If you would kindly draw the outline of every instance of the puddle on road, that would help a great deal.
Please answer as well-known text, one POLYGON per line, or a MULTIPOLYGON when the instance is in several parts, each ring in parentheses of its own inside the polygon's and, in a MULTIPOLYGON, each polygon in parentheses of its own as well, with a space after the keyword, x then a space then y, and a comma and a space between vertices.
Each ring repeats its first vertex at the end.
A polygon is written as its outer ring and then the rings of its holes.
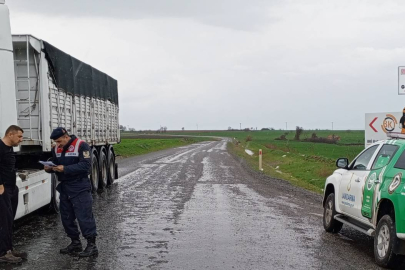
POLYGON ((179 225, 182 233, 178 234, 176 241, 169 243, 169 269, 250 269, 252 262, 256 269, 305 269, 312 269, 315 264, 310 249, 302 247, 299 243, 304 233, 295 231, 291 229, 286 229, 293 221, 287 218, 274 208, 269 206, 269 199, 262 197, 243 184, 228 185, 199 183, 195 188, 192 198, 185 206, 185 212, 180 216, 179 225))
POLYGON ((212 142, 208 143, 201 144, 196 147, 194 146, 189 150, 173 155, 157 160, 158 163, 186 163, 189 159, 190 158, 188 155, 188 154, 192 154, 194 152, 198 152, 202 151, 199 149, 207 147, 208 145, 212 143, 212 142))
POLYGON ((203 169, 202 174, 199 180, 197 181, 201 182, 226 183, 233 183, 238 182, 238 177, 234 175, 231 170, 232 170, 233 166, 223 165, 223 161, 217 162, 212 158, 210 156, 206 156, 201 163, 203 164, 203 169))

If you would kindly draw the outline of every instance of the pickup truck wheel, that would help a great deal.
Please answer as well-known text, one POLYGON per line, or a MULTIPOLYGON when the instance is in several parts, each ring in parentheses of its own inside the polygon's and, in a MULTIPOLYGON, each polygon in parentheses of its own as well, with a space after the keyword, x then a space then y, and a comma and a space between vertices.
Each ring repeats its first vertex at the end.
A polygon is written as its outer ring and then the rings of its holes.
POLYGON ((334 233, 338 233, 341 229, 343 225, 342 223, 334 219, 334 217, 337 213, 335 209, 335 198, 334 193, 331 193, 327 198, 324 207, 323 221, 324 229, 328 232, 334 233))
POLYGON ((395 223, 390 215, 384 215, 378 223, 374 239, 374 250, 375 260, 377 264, 381 266, 390 268, 397 265, 400 265, 403 260, 403 256, 394 253, 394 245, 399 241, 396 235, 396 230, 395 223))

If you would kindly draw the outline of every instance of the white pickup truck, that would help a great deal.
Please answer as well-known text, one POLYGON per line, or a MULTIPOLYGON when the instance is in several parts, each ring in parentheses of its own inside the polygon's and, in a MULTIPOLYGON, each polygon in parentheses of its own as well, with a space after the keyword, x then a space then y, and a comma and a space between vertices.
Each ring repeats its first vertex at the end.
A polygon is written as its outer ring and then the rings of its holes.
POLYGON ((390 139, 376 142, 361 152, 350 164, 347 158, 339 158, 336 163, 338 169, 326 179, 323 204, 324 208, 323 223, 325 230, 332 233, 338 233, 344 224, 370 236, 374 237, 374 252, 376 263, 384 267, 392 267, 400 264, 405 253, 405 134, 390 134, 390 139))

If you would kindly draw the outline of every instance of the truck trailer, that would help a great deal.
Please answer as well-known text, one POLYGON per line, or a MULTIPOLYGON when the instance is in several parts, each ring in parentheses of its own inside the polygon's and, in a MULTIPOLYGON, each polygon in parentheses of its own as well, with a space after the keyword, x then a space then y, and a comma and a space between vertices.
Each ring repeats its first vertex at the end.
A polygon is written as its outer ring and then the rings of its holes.
POLYGON ((19 201, 16 218, 20 218, 44 206, 49 205, 57 212, 59 211, 59 195, 56 189, 58 182, 56 175, 46 173, 39 161, 51 159, 53 143, 49 136, 55 127, 64 127, 69 134, 74 134, 89 144, 91 148, 91 168, 90 177, 93 193, 112 184, 118 175, 115 159, 114 145, 120 142, 118 94, 117 81, 108 75, 62 51, 45 41, 28 34, 22 35, 11 35, 10 19, 9 12, 4 0, 0 0, 0 136, 2 137, 8 126, 15 124, 21 127, 24 131, 24 138, 20 146, 15 148, 17 163, 17 185, 19 189, 19 201))

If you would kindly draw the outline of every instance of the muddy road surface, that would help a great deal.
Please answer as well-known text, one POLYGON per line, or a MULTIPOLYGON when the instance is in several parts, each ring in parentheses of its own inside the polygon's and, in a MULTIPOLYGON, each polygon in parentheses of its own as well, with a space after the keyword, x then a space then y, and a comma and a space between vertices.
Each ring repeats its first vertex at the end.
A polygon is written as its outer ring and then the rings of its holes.
POLYGON ((346 227, 337 235, 325 233, 322 226, 321 196, 293 187, 285 182, 268 178, 250 171, 242 161, 231 156, 226 149, 226 141, 201 143, 122 160, 120 162, 120 177, 110 188, 99 194, 94 195, 94 211, 98 228, 97 244, 100 252, 98 257, 81 259, 73 256, 59 254, 59 249, 68 244, 70 240, 65 236, 58 214, 34 214, 16 223, 15 242, 16 249, 28 251, 28 260, 17 266, 0 265, 0 269, 244 269, 380 269, 374 264, 373 251, 373 239, 346 227))

